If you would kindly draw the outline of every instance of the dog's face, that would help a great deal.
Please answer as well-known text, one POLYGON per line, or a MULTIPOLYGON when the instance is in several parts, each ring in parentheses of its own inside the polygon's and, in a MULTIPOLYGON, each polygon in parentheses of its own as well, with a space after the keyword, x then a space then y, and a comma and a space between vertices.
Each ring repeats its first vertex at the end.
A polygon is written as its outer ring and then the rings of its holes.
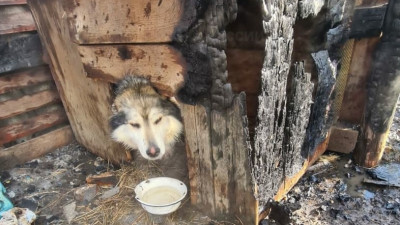
POLYGON ((140 99, 136 101, 131 99, 120 106, 117 114, 116 114, 111 118, 110 123, 112 130, 112 137, 115 141, 119 142, 132 149, 137 149, 144 158, 150 160, 154 160, 161 159, 176 141, 179 137, 182 130, 182 122, 179 120, 180 116, 176 116, 173 112, 179 109, 171 111, 171 107, 175 107, 173 104, 162 99, 154 98, 147 98, 145 99, 140 99))

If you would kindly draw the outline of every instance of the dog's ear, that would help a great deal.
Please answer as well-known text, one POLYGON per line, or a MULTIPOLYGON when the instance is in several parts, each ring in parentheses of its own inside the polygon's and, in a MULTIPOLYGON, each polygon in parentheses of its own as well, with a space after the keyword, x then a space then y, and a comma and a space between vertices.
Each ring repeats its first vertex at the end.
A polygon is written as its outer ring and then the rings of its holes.
POLYGON ((118 112, 118 113, 112 116, 109 121, 109 124, 112 130, 114 130, 121 125, 125 124, 127 122, 126 120, 126 116, 124 112, 118 112))

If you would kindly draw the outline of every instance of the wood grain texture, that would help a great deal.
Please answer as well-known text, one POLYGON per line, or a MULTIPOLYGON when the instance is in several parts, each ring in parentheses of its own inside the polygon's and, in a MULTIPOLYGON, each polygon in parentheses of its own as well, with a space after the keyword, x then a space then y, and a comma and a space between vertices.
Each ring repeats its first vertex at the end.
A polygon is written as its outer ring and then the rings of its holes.
POLYGON ((388 9, 386 14, 382 36, 378 45, 374 53, 370 72, 367 84, 367 96, 365 108, 361 124, 360 134, 354 154, 355 162, 365 167, 374 167, 378 165, 384 152, 388 135, 390 131, 390 127, 393 120, 397 102, 400 94, 400 28, 397 23, 400 19, 400 1, 389 1, 388 9))
POLYGON ((11 90, 23 88, 42 83, 42 82, 51 81, 52 79, 51 73, 49 68, 47 67, 49 66, 42 66, 40 67, 34 68, 18 72, 12 73, 7 74, 0 77, 0 94, 2 94, 11 91, 11 90))
POLYGON ((110 87, 108 83, 91 79, 86 77, 84 68, 77 48, 70 38, 69 28, 67 22, 63 16, 64 12, 60 1, 46 0, 30 0, 28 3, 31 9, 36 22, 38 31, 42 39, 44 46, 48 53, 51 64, 50 67, 73 131, 78 142, 94 153, 114 163, 120 163, 126 159, 125 149, 120 145, 111 140, 108 124, 108 120, 111 114, 110 104, 111 100, 110 87))
POLYGON ((13 6, 9 6, 1 7, 0 10, 0 35, 5 34, 23 32, 36 30, 35 24, 31 13, 26 5, 15 5, 13 6))
POLYGON ((69 20, 72 36, 77 43, 82 44, 107 43, 155 43, 170 42, 175 29, 179 22, 184 11, 184 1, 178 0, 161 1, 157 0, 139 1, 122 0, 111 4, 107 1, 95 0, 91 1, 81 0, 74 1, 64 0, 64 6, 69 20))
POLYGON ((4 119, 7 118, 42 107, 43 106, 59 101, 60 98, 58 92, 55 90, 47 90, 45 91, 39 92, 32 95, 26 95, 20 98, 6 101, 4 102, 0 102, 0 119, 4 119))
POLYGON ((28 2, 25 0, 0 0, 0 6, 7 5, 18 5, 25 4, 28 2))
POLYGON ((5 127, 0 127, 0 145, 10 142, 15 140, 35 133, 36 132, 44 130, 51 127, 68 121, 64 111, 59 110, 59 111, 50 112, 44 113, 34 117, 28 119, 20 123, 9 125, 5 127))
POLYGON ((24 34, 0 35, 0 55, 3 57, 0 57, 0 73, 8 72, 20 69, 38 66, 45 64, 42 58, 43 55, 41 43, 38 34, 22 33, 24 34))
POLYGON ((183 86, 185 70, 185 61, 179 51, 175 50, 172 46, 166 45, 93 45, 89 46, 79 46, 78 49, 88 77, 115 83, 124 77, 128 73, 149 78, 153 85, 163 94, 167 96, 174 96, 179 87, 183 86))
POLYGON ((57 148, 68 144, 73 141, 74 137, 70 126, 65 126, 30 140, 3 150, 0 150, 0 170, 4 170, 9 169, 15 166, 37 158, 47 153, 51 152, 57 148))
POLYGON ((366 91, 369 74, 372 61, 372 57, 373 53, 376 48, 379 38, 367 38, 365 39, 355 40, 353 52, 345 91, 339 117, 339 120, 355 124, 360 124, 362 116, 363 115, 366 102, 367 91, 366 91))
POLYGON ((347 153, 345 154, 351 153, 354 149, 356 145, 359 132, 349 127, 347 127, 343 125, 337 124, 331 128, 331 134, 328 149, 329 150, 342 153, 347 153))

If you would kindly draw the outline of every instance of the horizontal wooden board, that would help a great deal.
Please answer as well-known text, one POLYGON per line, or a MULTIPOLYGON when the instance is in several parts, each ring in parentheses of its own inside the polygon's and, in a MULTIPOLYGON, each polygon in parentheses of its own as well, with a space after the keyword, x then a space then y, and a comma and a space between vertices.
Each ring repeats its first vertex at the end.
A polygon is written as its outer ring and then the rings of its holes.
POLYGON ((64 110, 59 110, 50 112, 30 118, 20 123, 9 125, 5 127, 0 127, 0 145, 16 140, 16 139, 24 137, 46 129, 51 127, 62 123, 68 121, 64 110))
POLYGON ((15 33, 27 31, 31 31, 36 30, 35 22, 34 21, 31 13, 29 10, 27 5, 15 5, 11 6, 5 6, 0 8, 0 35, 3 34, 15 33))
POLYGON ((5 5, 16 5, 27 4, 27 1, 25 0, 0 0, 0 6, 5 5))
POLYGON ((359 132, 358 131, 348 127, 340 126, 333 126, 331 129, 331 134, 328 146, 328 150, 347 154, 353 151, 355 148, 357 141, 359 132))
POLYGON ((1 94, 5 93, 14 89, 18 89, 38 84, 44 82, 53 80, 52 79, 52 78, 50 70, 48 66, 42 66, 34 68, 14 73, 11 73, 0 77, 0 94, 1 94))
POLYGON ((69 20, 72 36, 78 44, 113 43, 153 43, 170 42, 175 29, 182 17, 184 1, 180 0, 170 0, 166 1, 158 0, 139 1, 125 0, 116 1, 112 3, 108 1, 94 0, 89 1, 85 0, 75 0, 77 1, 64 0, 64 6, 69 20))
POLYGON ((57 148, 68 144, 73 141, 74 137, 71 129, 69 125, 68 125, 35 138, 0 151, 0 171, 11 168, 17 165, 21 164, 39 157, 47 153, 51 152, 57 148))
POLYGON ((184 79, 184 60, 180 52, 176 50, 171 46, 167 45, 92 45, 88 46, 79 46, 78 48, 88 77, 101 79, 110 82, 115 82, 122 78, 128 73, 143 76, 150 79, 154 86, 163 94, 167 96, 172 96, 183 83, 184 79))
POLYGON ((18 34, 4 35, 0 35, 0 73, 8 72, 20 69, 33 67, 45 64, 42 58, 43 54, 40 40, 38 34, 26 33, 16 33, 18 34))
POLYGON ((47 90, 31 95, 27 95, 20 98, 7 101, 3 102, 0 102, 0 119, 4 119, 26 112, 36 109, 48 104, 59 101, 59 93, 55 90, 47 90))

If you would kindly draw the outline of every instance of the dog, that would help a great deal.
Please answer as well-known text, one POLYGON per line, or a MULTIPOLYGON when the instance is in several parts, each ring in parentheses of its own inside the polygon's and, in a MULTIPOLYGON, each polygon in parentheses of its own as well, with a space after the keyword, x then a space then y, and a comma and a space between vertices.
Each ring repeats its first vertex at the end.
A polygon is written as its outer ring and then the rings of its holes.
POLYGON ((122 144, 130 149, 134 149, 139 151, 141 156, 148 160, 158 160, 171 153, 171 149, 181 136, 183 126, 179 108, 165 97, 162 96, 153 88, 148 80, 140 76, 126 75, 117 85, 115 93, 115 98, 112 107, 113 114, 109 122, 111 130, 111 136, 113 140, 122 144))

